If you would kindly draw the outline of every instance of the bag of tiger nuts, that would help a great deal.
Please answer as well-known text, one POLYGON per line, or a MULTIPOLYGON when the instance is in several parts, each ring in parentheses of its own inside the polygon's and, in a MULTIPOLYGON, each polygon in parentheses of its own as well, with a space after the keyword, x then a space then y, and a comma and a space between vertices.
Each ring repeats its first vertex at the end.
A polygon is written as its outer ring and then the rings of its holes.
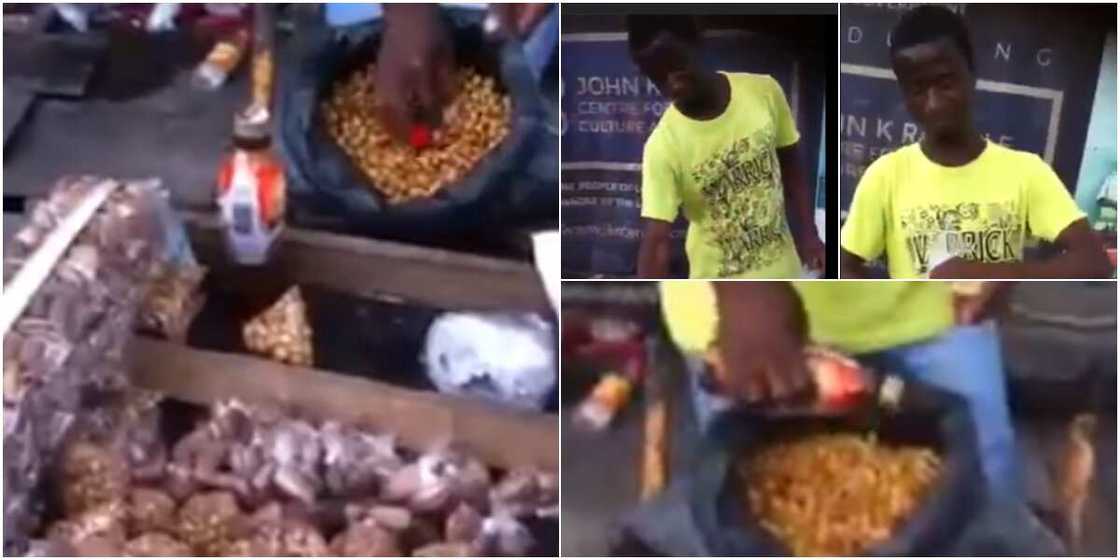
MULTIPOLYGON (((383 27, 381 21, 337 30, 315 27, 300 30, 293 39, 290 57, 298 62, 284 77, 279 97, 279 144, 289 172, 293 221, 314 227, 396 239, 423 240, 511 221, 522 208, 536 203, 515 191, 545 133, 543 104, 535 78, 518 44, 492 39, 483 32, 482 16, 473 11, 444 8, 441 12, 447 21, 454 44, 456 66, 454 90, 438 129, 417 131, 423 142, 402 143, 393 140, 372 109, 379 90, 375 81, 376 53, 383 27)), ((555 182, 547 189, 534 189, 534 198, 548 197, 555 215, 555 182)))
POLYGON ((956 396, 917 382, 909 382, 896 407, 873 417, 862 413, 841 417, 769 417, 741 409, 719 416, 663 493, 624 517, 618 533, 617 552, 632 554, 726 556, 899 556, 952 554, 959 537, 985 503, 978 448, 967 404, 956 396))
POLYGON ((105 397, 129 392, 129 347, 137 314, 156 264, 184 257, 181 226, 173 221, 166 190, 156 180, 124 181, 95 177, 62 177, 47 197, 32 209, 27 223, 15 234, 5 253, 5 271, 17 275, 75 208, 106 187, 112 188, 35 290, 18 317, 4 335, 4 556, 26 555, 33 535, 39 531, 51 501, 46 480, 58 467, 64 444, 76 430, 102 426, 98 420, 105 397))

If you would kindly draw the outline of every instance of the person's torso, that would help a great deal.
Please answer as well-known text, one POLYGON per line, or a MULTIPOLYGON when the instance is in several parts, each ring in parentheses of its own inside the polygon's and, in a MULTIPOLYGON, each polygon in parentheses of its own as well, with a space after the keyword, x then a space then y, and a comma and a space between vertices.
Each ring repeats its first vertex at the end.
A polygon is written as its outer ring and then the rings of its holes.
MULTIPOLYGON (((935 337, 952 326, 953 320, 951 283, 945 282, 899 282, 865 281, 861 282, 803 281, 793 283, 804 306, 810 324, 810 336, 813 341, 852 354, 874 352, 935 337)), ((660 290, 663 318, 674 341, 686 353, 704 352, 716 338, 719 319, 715 292, 710 283, 678 280, 661 282, 660 290)))
POLYGON ((786 218, 780 169, 776 149, 776 127, 764 88, 769 86, 769 77, 749 74, 725 73, 731 85, 731 99, 723 115, 708 121, 697 121, 684 116, 671 106, 658 124, 672 144, 683 211, 690 224, 686 242, 691 278, 745 277, 768 278, 796 278, 801 271, 786 218))
POLYGON ((932 268, 950 256, 958 256, 971 261, 990 263, 1021 261, 1024 243, 1029 233, 1027 224, 1030 174, 1036 167, 1023 153, 989 142, 982 154, 971 163, 958 167, 943 167, 929 160, 916 143, 883 157, 892 158, 887 180, 888 214, 886 249, 891 278, 910 278, 927 276, 932 268))

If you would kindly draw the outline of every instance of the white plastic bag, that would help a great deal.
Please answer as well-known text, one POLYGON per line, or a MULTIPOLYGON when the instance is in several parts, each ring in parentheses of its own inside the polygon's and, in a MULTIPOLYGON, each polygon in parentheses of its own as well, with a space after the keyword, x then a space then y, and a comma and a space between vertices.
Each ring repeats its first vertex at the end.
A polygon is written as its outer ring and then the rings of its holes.
POLYGON ((560 265, 561 258, 560 253, 561 244, 559 231, 538 232, 532 236, 534 250, 534 258, 537 271, 540 276, 546 292, 554 311, 559 315, 560 307, 561 276, 560 265))
POLYGON ((439 391, 450 394, 467 395, 503 403, 522 409, 534 410, 543 408, 545 401, 557 382, 556 334, 550 323, 533 314, 481 313, 448 313, 437 318, 427 332, 422 359, 428 376, 439 391))

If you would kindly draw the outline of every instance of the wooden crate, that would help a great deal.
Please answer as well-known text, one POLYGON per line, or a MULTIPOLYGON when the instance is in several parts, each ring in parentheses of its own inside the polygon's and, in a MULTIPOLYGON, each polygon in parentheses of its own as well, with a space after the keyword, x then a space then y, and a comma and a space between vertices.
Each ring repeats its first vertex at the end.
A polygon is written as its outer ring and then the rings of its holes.
MULTIPOLYGON (((522 412, 484 402, 432 392, 406 389, 388 384, 326 371, 290 366, 253 356, 209 351, 139 336, 133 346, 133 381, 139 386, 160 391, 173 398, 203 404, 230 397, 286 404, 314 417, 364 422, 376 429, 396 434, 404 447, 421 450, 449 442, 464 446, 490 465, 502 467, 530 466, 558 469, 559 421, 555 414, 522 412)), ((238 267, 227 262, 219 223, 213 215, 187 214, 186 221, 193 248, 201 261, 222 284, 251 292, 263 285, 289 284, 316 285, 359 297, 388 293, 447 309, 543 311, 551 309, 542 286, 531 265, 398 244, 289 228, 280 239, 276 255, 268 266, 259 268, 238 267)))

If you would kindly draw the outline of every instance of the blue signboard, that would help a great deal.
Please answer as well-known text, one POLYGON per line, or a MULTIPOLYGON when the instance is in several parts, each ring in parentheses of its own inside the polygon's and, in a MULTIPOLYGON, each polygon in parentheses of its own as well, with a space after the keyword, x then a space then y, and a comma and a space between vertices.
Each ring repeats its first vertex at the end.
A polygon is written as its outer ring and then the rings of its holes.
MULTIPOLYGON (((877 68, 845 65, 842 70, 840 109, 841 161, 840 172, 843 189, 841 200, 842 207, 847 209, 856 183, 870 163, 885 153, 920 140, 922 136, 921 129, 906 111, 899 91, 892 77, 882 76, 877 68)), ((1056 146, 1057 127, 1051 128, 1060 118, 1061 92, 1028 87, 1023 91, 1008 92, 1003 84, 981 82, 978 86, 976 104, 998 106, 1000 111, 986 111, 975 115, 978 129, 992 141, 1010 147, 1052 157, 1056 146), (1006 114, 1018 114, 1020 118, 1008 118, 1006 114)))
MULTIPOLYGON (((642 149, 646 138, 669 103, 649 80, 641 76, 630 58, 625 33, 570 33, 562 35, 562 157, 561 190, 563 257, 563 269, 573 275, 633 276, 641 234, 640 213, 640 174, 642 149)), ((713 69, 770 74, 782 85, 802 131, 807 120, 819 131, 819 112, 809 119, 799 113, 796 61, 765 36, 737 31, 713 31, 704 34, 705 58, 713 69)), ((675 226, 674 270, 681 274, 685 269, 683 242, 686 225, 682 217, 675 226)), ((803 143, 809 148, 804 159, 813 163, 818 144, 803 134, 803 143)))
MULTIPOLYGON (((1090 101, 1099 68, 1104 32, 1085 23, 1086 14, 1071 6, 946 4, 963 16, 971 29, 978 81, 974 112, 979 130, 994 142, 1035 153, 1051 164, 1070 189, 1075 183, 1088 122, 1090 101)), ((903 12, 913 6, 901 4, 846 4, 841 7, 840 150, 840 201, 843 216, 863 171, 874 159, 899 147, 920 140, 922 133, 905 108, 889 62, 889 32, 903 12)))

